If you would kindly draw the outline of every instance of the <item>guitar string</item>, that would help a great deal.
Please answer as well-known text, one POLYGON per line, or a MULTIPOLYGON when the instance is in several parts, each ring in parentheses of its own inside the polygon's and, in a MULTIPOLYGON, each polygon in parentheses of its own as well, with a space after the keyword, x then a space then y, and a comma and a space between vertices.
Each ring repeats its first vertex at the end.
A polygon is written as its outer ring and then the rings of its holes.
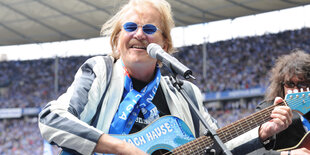
MULTIPOLYGON (((263 120, 260 122, 264 122, 266 121, 262 121, 267 117, 263 117, 262 119, 261 115, 257 115, 251 119, 258 120, 263 120), (261 119, 257 119, 256 116, 261 117, 261 119)), ((294 100, 291 105, 296 105, 294 100)), ((300 104, 299 103, 299 105, 300 105, 300 104)), ((272 109, 271 108, 271 110, 272 110, 272 109)), ((259 124, 260 124, 260 123, 259 122, 259 124)), ((228 130, 228 132, 229 132, 229 131, 228 130)))
MULTIPOLYGON (((193 147, 194 145, 193 146, 191 142, 193 142, 197 142, 193 144, 204 142, 203 141, 202 142, 200 138, 199 140, 196 140, 192 141, 189 143, 186 144, 181 147, 176 147, 178 148, 174 149, 174 152, 177 152, 182 151, 183 152, 187 150, 195 150, 193 147)), ((225 130, 229 132, 227 133, 230 133, 231 136, 231 132, 230 130, 228 131, 229 128, 231 128, 232 124, 227 126, 223 128, 222 127, 222 132, 220 128, 217 132, 218 133, 220 133, 219 136, 221 139, 225 136, 221 133, 226 133, 225 130)), ((266 108, 263 110, 262 111, 269 111, 271 112, 273 110, 274 106, 273 106, 266 108)), ((207 146, 211 146, 211 144, 207 143, 207 145, 203 147, 203 151, 207 146)), ((244 125, 244 123, 239 121, 238 123, 243 123, 244 125)), ((245 120, 245 119, 246 118, 242 119, 245 120)), ((189 152, 192 153, 191 151, 189 152)), ((263 112, 259 112, 261 113, 263 112)), ((247 130, 249 130, 248 128, 247 130)), ((227 139, 226 140, 227 142, 227 139)), ((198 145, 199 147, 199 144, 198 145)))
MULTIPOLYGON (((229 126, 227 126, 221 129, 220 128, 218 133, 222 136, 219 136, 224 138, 222 139, 227 139, 227 133, 232 134, 232 132, 233 132, 235 136, 234 137, 240 136, 238 134, 238 131, 236 131, 236 128, 231 128, 230 126, 234 125, 239 123, 242 126, 247 127, 243 124, 246 123, 250 122, 248 121, 243 121, 243 118, 235 123, 234 123, 229 126), (229 129, 235 129, 235 132, 232 130, 229 129), (223 135, 225 132, 225 136, 223 135), (224 131, 219 131, 222 130, 224 131)), ((268 113, 264 112, 264 111, 253 117, 253 116, 248 120, 252 121, 257 122, 256 126, 258 126, 271 119, 270 117, 266 117, 267 115, 270 116, 271 113, 275 106, 279 106, 279 103, 278 105, 273 106, 268 108, 268 113), (265 115, 265 117, 262 117, 261 113, 265 115), (262 119, 257 119, 257 117, 259 117, 262 119), (259 120, 258 122, 255 120, 259 120)), ((308 100, 307 98, 303 97, 304 98, 299 98, 304 100, 304 103, 303 103, 298 100, 286 101, 290 107, 296 106, 297 107, 307 102, 308 100)), ((248 130, 252 129, 252 127, 251 126, 249 129, 245 129, 248 130)), ((280 104, 280 105, 284 105, 284 103, 280 104)), ((243 132, 244 134, 244 131, 242 127, 243 132)), ((237 126, 232 126, 235 127, 237 126)), ((296 110, 298 110, 297 108, 296 110)), ((251 122, 250 124, 252 124, 251 122)), ((238 129, 240 129, 239 127, 238 129)), ((299 110, 300 112, 300 109, 299 110)))
POLYGON ((204 151, 206 147, 211 145, 210 143, 210 139, 208 137, 204 136, 200 137, 193 141, 196 145, 188 144, 186 145, 185 143, 185 147, 182 147, 176 148, 174 152, 172 153, 174 154, 183 153, 185 152, 187 154, 193 153, 195 152, 191 151, 196 149, 195 153, 196 152, 202 152, 204 151), (194 146, 198 146, 198 148, 199 149, 192 147, 194 146), (200 144, 201 146, 200 148, 199 146, 200 144), (189 149, 190 148, 192 149, 189 149))
MULTIPOLYGON (((258 126, 258 123, 261 123, 257 121, 264 121, 260 119, 257 119, 258 115, 261 118, 260 115, 265 113, 257 113, 259 114, 254 116, 253 115, 239 121, 237 121, 237 123, 232 124, 221 130, 224 130, 222 131, 228 134, 233 134, 231 133, 236 131, 232 129, 236 129, 231 127, 234 126, 236 126, 234 125, 238 123, 240 124, 242 129, 244 130, 242 131, 247 131, 253 128, 253 126, 258 126), (252 125, 254 121, 254 123, 256 124, 252 125)), ((269 111, 267 110, 263 112, 267 112, 269 115, 269 111)))
MULTIPOLYGON (((231 124, 227 126, 223 128, 222 127, 222 132, 220 128, 217 132, 217 133, 221 133, 219 135, 219 137, 223 140, 223 137, 225 141, 222 141, 225 143, 226 142, 230 140, 227 140, 227 134, 225 134, 226 136, 223 135, 223 133, 228 133, 228 134, 231 138, 232 139, 237 136, 232 136, 231 132, 232 133, 231 129, 230 131, 229 128, 230 130, 233 126, 233 124, 231 124)), ((251 120, 255 119, 256 115, 260 116, 262 114, 260 113, 265 113, 265 111, 269 112, 270 114, 271 112, 274 108, 276 106, 272 106, 270 107, 269 107, 258 113, 253 117, 253 114, 250 118, 251 120)), ((249 117, 245 118, 239 121, 237 121, 237 123, 234 124, 240 123, 244 125, 245 122, 247 125, 247 122, 249 118, 247 118, 249 117)), ((250 130, 250 128, 246 128, 246 131, 250 130)), ((190 144, 189 147, 192 147, 190 144)))
MULTIPOLYGON (((217 132, 222 140, 225 139, 226 139, 224 143, 228 141, 227 138, 223 137, 225 136, 222 134, 227 132, 231 135, 232 134, 231 128, 235 126, 232 125, 240 123, 243 127, 245 123, 248 127, 248 123, 249 121, 245 121, 245 119, 250 119, 250 121, 252 121, 259 120, 258 124, 256 124, 256 126, 260 125, 267 121, 271 119, 269 116, 269 118, 267 117, 262 117, 262 113, 265 116, 266 116, 266 113, 270 115, 275 106, 284 105, 284 103, 281 104, 275 105, 268 107, 264 109, 259 112, 253 114, 248 117, 242 119, 234 123, 217 130, 217 132), (257 119, 258 117, 262 119, 257 119)), ((208 140, 209 137, 203 136, 201 137, 196 139, 188 143, 183 145, 182 147, 178 147, 174 149, 173 148, 173 152, 164 153, 167 154, 172 154, 185 151, 189 153, 201 153, 201 151, 204 152, 204 151, 207 146, 211 146, 211 144, 208 140), (204 146, 200 147, 199 143, 201 144, 205 144, 204 146)), ((302 104, 295 103, 298 101, 293 100, 290 106, 299 106, 303 104, 301 103, 302 104)), ((234 128, 235 132, 232 133, 235 133, 233 137, 237 137, 238 135, 236 128, 234 128)), ((247 132, 248 131, 251 130, 251 127, 247 128, 245 127, 247 132)), ((243 133, 245 133, 243 129, 242 127, 243 133)), ((306 101, 308 100, 306 99, 305 99, 306 101)))
MULTIPOLYGON (((218 132, 220 136, 221 137, 226 140, 224 141, 226 142, 230 140, 227 140, 227 136, 226 135, 230 135, 231 137, 232 133, 237 133, 239 132, 235 130, 232 129, 235 129, 231 127, 236 126, 235 124, 240 124, 242 129, 247 132, 248 131, 252 129, 254 127, 250 127, 248 122, 256 122, 257 120, 259 121, 256 125, 257 127, 257 124, 260 124, 266 121, 267 120, 257 119, 259 116, 261 119, 261 115, 267 113, 270 115, 271 111, 273 110, 275 106, 271 106, 269 107, 264 109, 247 117, 240 120, 236 122, 224 127, 220 129, 218 129, 218 132), (225 137, 224 135, 225 134, 225 137)), ((236 135, 238 136, 238 134, 234 134, 235 136, 232 137, 236 137, 236 135)), ((269 116, 268 120, 270 118, 269 116)))
MULTIPOLYGON (((300 100, 296 100, 294 99, 296 98, 299 99, 306 99, 303 101, 307 102, 309 99, 310 95, 308 92, 307 94, 309 95, 302 94, 304 95, 298 96, 300 95, 296 95, 295 94, 295 98, 294 98, 290 98, 290 97, 287 99, 287 101, 292 100, 294 101, 291 102, 295 102, 293 103, 298 102, 297 104, 293 104, 292 106, 299 106, 303 104, 305 104, 299 101, 300 100)), ((294 96, 290 96, 292 97, 294 97, 294 96)))
MULTIPOLYGON (((270 117, 262 117, 262 115, 261 115, 262 113, 260 113, 259 115, 255 115, 254 117, 250 117, 250 121, 253 121, 254 120, 255 123, 255 120, 260 120, 258 123, 258 124, 263 124, 265 122, 271 119, 270 117), (257 119, 257 117, 260 117, 261 119, 257 119)), ((224 130, 221 132, 221 131, 219 131, 220 135, 223 137, 224 140, 227 136, 224 136, 223 133, 225 133, 225 135, 227 135, 227 132, 230 134, 230 135, 233 130, 228 130, 228 131, 226 129, 230 129, 231 127, 229 126, 227 126, 219 130, 224 130), (224 131, 226 130, 227 132, 224 131)), ((287 101, 288 104, 289 104, 289 106, 293 107, 292 106, 300 106, 300 105, 305 104, 297 100, 294 100, 290 103, 290 101, 287 101)), ((242 119, 233 124, 243 124, 249 122, 249 121, 244 121, 243 123, 242 119)), ((272 107, 269 107, 268 114, 270 116, 271 112, 275 106, 272 107)), ((304 99, 304 102, 307 102, 308 99, 307 98, 301 98, 304 99)), ((237 133, 237 134, 234 134, 234 135, 237 135, 235 137, 237 137, 238 136, 238 132, 236 131, 234 133, 237 133)), ((247 127, 246 126, 242 125, 241 126, 247 127)), ((236 128, 232 128, 236 130, 236 128)), ((279 105, 276 105, 276 106, 279 106, 279 105)), ((266 116, 266 113, 265 113, 265 116, 266 116)), ((258 126, 257 123, 256 126, 258 126)), ((250 129, 253 129, 250 127, 250 129)), ((239 127, 238 129, 240 129, 239 127)), ((282 103, 283 106, 283 103, 282 103)), ((244 133, 244 130, 243 133, 244 133)))
POLYGON ((197 141, 199 140, 193 140, 195 141, 191 141, 190 143, 186 143, 188 144, 184 147, 182 147, 178 149, 173 153, 176 153, 176 155, 178 151, 179 152, 185 153, 185 151, 188 155, 187 151, 188 152, 189 149, 190 151, 189 146, 191 146, 197 141), (187 147, 186 148, 186 146, 187 146, 187 147))
MULTIPOLYGON (((271 119, 270 117, 266 117, 267 115, 270 116, 271 113, 275 106, 284 105, 286 104, 282 103, 280 104, 271 106, 266 108, 267 109, 263 111, 263 110, 261 111, 256 115, 251 116, 250 119, 252 121, 256 122, 256 120, 260 120, 256 123, 256 126, 258 126, 271 119), (265 117, 262 117, 262 114, 266 115, 265 116, 265 117), (262 119, 257 119, 257 117, 259 117, 262 119), (267 114, 266 112, 267 110, 267 114)), ((231 137, 236 137, 239 136, 238 132, 235 127, 234 124, 243 124, 243 125, 240 126, 244 126, 244 122, 245 123, 249 122, 250 121, 245 121, 242 119, 235 123, 225 127, 221 129, 219 129, 218 134, 219 132, 219 136, 221 139, 225 139, 227 141, 223 141, 224 143, 228 141, 226 136, 223 135, 224 132, 225 134, 226 135, 227 131, 229 133, 231 137), (231 134, 233 131, 234 130, 229 130, 227 129, 232 129, 230 128, 235 129, 233 136, 231 136, 231 134), (234 128, 232 128, 233 126, 234 128), (222 130, 224 131, 221 131, 222 130)), ((299 100, 286 101, 290 107, 295 106, 297 107, 305 103, 307 103, 308 99, 304 97, 303 97, 304 103, 299 101, 299 100)), ((250 129, 245 129, 248 131, 252 129, 252 127, 248 128, 250 129)), ((244 134, 244 129, 243 132, 244 134)), ((245 117, 244 119, 246 119, 245 117)))
MULTIPOLYGON (((200 145, 196 143, 204 144, 205 142, 205 146, 201 147, 202 151, 204 151, 204 150, 207 146, 211 146, 211 143, 205 141, 201 138, 197 138, 197 139, 190 142, 174 149, 173 150, 173 155, 174 153, 179 154, 177 153, 182 152, 184 153, 185 151, 188 152, 188 150, 196 150, 192 147, 195 146, 191 143, 197 144, 198 146, 200 145)), ((221 130, 220 128, 218 134, 219 133, 220 133, 219 137, 223 137, 223 134, 221 134, 226 132, 224 131, 229 129, 231 125, 229 125, 227 126, 223 128, 222 127, 223 131, 224 132, 220 131, 221 130)), ((265 110, 270 109, 269 112, 270 110, 272 111, 274 107, 274 106, 266 108, 265 107, 264 111, 267 111, 265 110)), ((188 153, 192 153, 191 151, 188 153)), ((202 136, 205 137, 207 136, 202 136)), ((198 149, 197 151, 199 151, 198 149)))
MULTIPOLYGON (((304 103, 297 100, 298 101, 294 100, 292 102, 294 103, 290 104, 292 103, 288 103, 291 108, 294 109, 292 108, 296 109, 293 107, 298 107, 303 105, 304 104, 308 102, 310 95, 309 97, 310 93, 309 95, 307 95, 299 99, 303 99, 304 103)), ((296 98, 300 98, 298 97, 296 96, 296 98)))
MULTIPOLYGON (((183 145, 183 147, 178 147, 172 150, 174 152, 168 152, 163 155, 170 154, 175 154, 182 153, 186 152, 187 154, 192 153, 193 153, 192 151, 188 152, 188 150, 191 150, 187 148, 191 147, 189 146, 193 146, 193 144, 198 144, 202 142, 205 142, 204 137, 205 139, 205 136, 201 136, 203 137, 200 137, 190 142, 183 145)), ((201 149, 206 148, 203 146, 201 147, 200 148, 201 149)), ((194 152, 197 152, 198 151, 199 153, 199 149, 196 151, 194 152)), ((192 150, 196 150, 194 149, 192 149, 192 150)))

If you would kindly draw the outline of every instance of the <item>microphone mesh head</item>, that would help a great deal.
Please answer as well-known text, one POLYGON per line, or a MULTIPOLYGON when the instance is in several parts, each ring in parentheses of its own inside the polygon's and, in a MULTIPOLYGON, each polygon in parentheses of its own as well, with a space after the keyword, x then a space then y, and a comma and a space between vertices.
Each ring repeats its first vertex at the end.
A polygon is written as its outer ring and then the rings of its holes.
POLYGON ((149 55, 151 57, 156 59, 156 50, 161 48, 159 45, 154 43, 150 43, 147 47, 147 52, 149 55))

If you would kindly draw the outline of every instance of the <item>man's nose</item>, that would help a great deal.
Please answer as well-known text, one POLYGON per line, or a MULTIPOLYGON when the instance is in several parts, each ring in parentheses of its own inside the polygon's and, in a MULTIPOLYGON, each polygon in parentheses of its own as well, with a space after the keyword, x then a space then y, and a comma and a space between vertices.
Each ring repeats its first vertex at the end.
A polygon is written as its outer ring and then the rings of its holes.
POLYGON ((146 39, 146 35, 145 34, 143 31, 142 27, 138 27, 136 31, 135 36, 138 40, 142 40, 146 39))

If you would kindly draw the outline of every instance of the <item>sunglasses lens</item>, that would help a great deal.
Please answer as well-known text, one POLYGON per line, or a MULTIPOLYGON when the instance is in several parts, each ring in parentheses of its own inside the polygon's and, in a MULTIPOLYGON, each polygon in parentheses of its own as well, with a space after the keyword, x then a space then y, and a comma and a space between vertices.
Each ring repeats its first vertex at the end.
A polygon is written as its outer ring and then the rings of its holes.
POLYGON ((308 88, 309 84, 307 83, 298 83, 297 86, 299 88, 308 88))
POLYGON ((127 32, 132 32, 136 30, 138 26, 136 23, 130 22, 128 22, 124 24, 123 27, 127 32))
POLYGON ((147 24, 143 26, 143 32, 147 34, 152 34, 156 32, 157 30, 156 26, 155 26, 151 24, 147 24))
POLYGON ((291 82, 286 82, 285 85, 285 87, 290 88, 294 88, 295 87, 295 83, 291 82))
MULTIPOLYGON (((142 27, 144 33, 149 34, 149 35, 153 34, 157 31, 157 27, 151 24, 147 24, 142 27)), ((132 32, 137 30, 138 26, 136 23, 132 22, 128 22, 124 24, 123 27, 127 32, 132 32)))
POLYGON ((297 86, 297 88, 305 88, 303 89, 309 88, 310 84, 310 83, 307 83, 303 82, 295 84, 296 83, 292 82, 288 81, 289 82, 285 82, 284 85, 286 88, 295 88, 293 87, 297 86))

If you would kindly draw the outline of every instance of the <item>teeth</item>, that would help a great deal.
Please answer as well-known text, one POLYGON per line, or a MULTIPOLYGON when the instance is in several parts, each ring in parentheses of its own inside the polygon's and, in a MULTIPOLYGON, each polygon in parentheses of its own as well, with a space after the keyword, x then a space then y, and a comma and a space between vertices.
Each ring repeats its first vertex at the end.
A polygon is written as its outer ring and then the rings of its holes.
POLYGON ((144 46, 140 46, 134 45, 133 48, 146 49, 144 46))

